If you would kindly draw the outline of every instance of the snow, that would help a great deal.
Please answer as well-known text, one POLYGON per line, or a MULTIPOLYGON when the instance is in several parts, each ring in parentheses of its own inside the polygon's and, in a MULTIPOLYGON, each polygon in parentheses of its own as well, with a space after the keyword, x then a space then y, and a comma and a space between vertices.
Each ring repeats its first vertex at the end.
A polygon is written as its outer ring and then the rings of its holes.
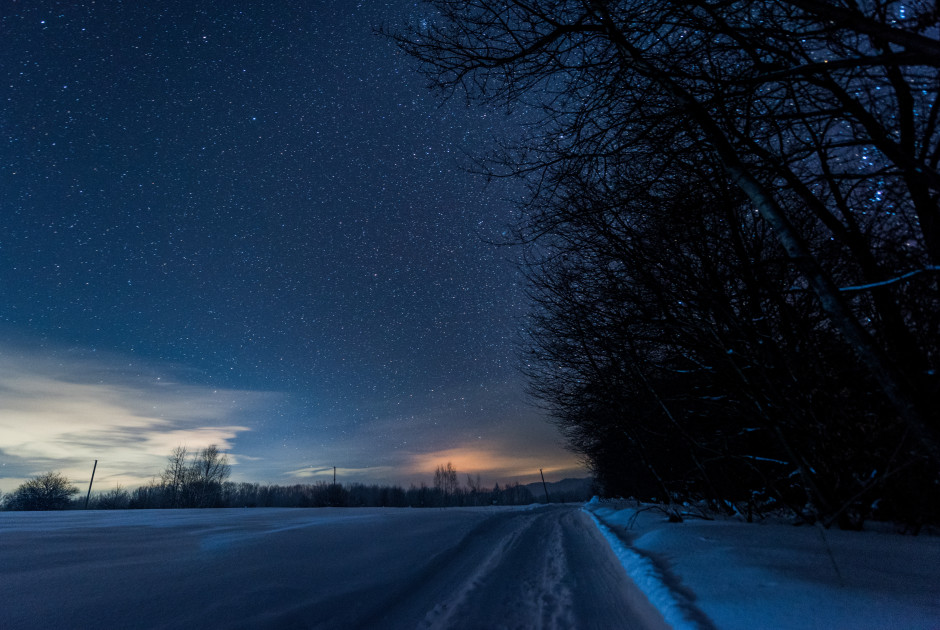
POLYGON ((631 579, 661 613, 668 624, 675 630, 698 630, 699 626, 695 621, 695 610, 685 596, 679 591, 668 586, 666 576, 649 557, 630 547, 590 511, 587 512, 610 545, 612 550, 631 579))
POLYGON ((4 630, 49 630, 79 627, 124 628, 558 628, 622 628, 660 630, 666 627, 661 617, 626 576, 586 514, 576 506, 552 506, 425 509, 365 508, 178 510, 36 513, 0 512, 0 627, 4 630))
POLYGON ((940 629, 940 537, 868 532, 845 532, 775 523, 748 524, 733 520, 668 523, 663 512, 595 501, 587 505, 429 509, 363 508, 9 512, 0 513, 0 629, 19 630, 83 627, 158 628, 194 627, 245 628, 559 628, 738 629, 940 629))
POLYGON ((883 532, 848 532, 809 526, 796 527, 782 522, 749 524, 733 520, 708 521, 688 518, 683 523, 669 523, 663 513, 654 509, 620 508, 594 500, 586 506, 626 571, 674 628, 717 628, 723 630, 763 628, 803 630, 845 628, 856 630, 912 629, 940 629, 940 537, 924 535, 915 537, 883 532))

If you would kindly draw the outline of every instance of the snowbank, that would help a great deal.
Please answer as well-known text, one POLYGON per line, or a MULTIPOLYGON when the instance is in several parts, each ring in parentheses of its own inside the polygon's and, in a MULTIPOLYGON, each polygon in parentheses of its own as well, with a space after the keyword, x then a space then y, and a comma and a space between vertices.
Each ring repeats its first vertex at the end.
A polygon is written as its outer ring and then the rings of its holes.
POLYGON ((593 501, 586 506, 628 573, 674 628, 719 628, 723 630, 762 628, 882 630, 887 629, 940 629, 940 537, 924 536, 914 537, 886 533, 837 531, 779 523, 749 524, 733 521, 687 520, 683 523, 668 523, 664 514, 653 509, 620 508, 593 501))

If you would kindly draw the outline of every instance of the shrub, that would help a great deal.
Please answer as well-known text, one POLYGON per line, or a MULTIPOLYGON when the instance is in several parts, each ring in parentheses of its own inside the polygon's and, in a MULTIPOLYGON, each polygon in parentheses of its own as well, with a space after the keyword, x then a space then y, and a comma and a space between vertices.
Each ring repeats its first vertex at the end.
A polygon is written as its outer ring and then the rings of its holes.
POLYGON ((48 472, 27 481, 14 490, 12 494, 8 495, 5 502, 7 508, 13 510, 60 510, 67 509, 70 505, 71 496, 78 493, 79 489, 71 484, 68 478, 58 472, 48 472))

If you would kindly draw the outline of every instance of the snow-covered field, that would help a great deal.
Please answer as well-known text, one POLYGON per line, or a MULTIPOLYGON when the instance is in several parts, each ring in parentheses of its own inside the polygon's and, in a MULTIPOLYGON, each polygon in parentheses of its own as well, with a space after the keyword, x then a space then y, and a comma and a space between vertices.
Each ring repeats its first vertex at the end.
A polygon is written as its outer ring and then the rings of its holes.
POLYGON ((538 628, 664 628, 664 621, 627 578, 588 515, 577 506, 555 506, 539 508, 359 509, 257 509, 31 513, 0 513, 0 626, 3 630, 73 628, 538 628))
POLYGON ((731 521, 687 520, 680 524, 669 524, 662 513, 652 510, 621 509, 594 502, 586 507, 598 520, 624 567, 675 628, 834 630, 889 630, 940 629, 940 537, 923 535, 915 537, 889 533, 849 532, 783 524, 749 524, 731 521))
POLYGON ((30 513, 0 512, 0 626, 3 630, 73 628, 622 628, 675 628, 764 629, 940 629, 940 537, 821 531, 810 527, 687 520, 680 524, 667 524, 661 514, 594 503, 584 507, 397 509, 256 509, 30 513))

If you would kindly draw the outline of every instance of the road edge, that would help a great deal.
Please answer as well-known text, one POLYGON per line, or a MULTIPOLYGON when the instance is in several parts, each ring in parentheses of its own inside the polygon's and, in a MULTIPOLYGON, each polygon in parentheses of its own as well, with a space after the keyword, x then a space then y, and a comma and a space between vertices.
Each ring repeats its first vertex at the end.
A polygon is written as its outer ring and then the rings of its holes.
POLYGON ((695 619, 696 611, 689 601, 681 594, 676 592, 668 586, 661 571, 650 558, 630 547, 597 516, 585 506, 580 509, 587 514, 603 536, 628 576, 674 630, 713 630, 712 626, 695 619))

